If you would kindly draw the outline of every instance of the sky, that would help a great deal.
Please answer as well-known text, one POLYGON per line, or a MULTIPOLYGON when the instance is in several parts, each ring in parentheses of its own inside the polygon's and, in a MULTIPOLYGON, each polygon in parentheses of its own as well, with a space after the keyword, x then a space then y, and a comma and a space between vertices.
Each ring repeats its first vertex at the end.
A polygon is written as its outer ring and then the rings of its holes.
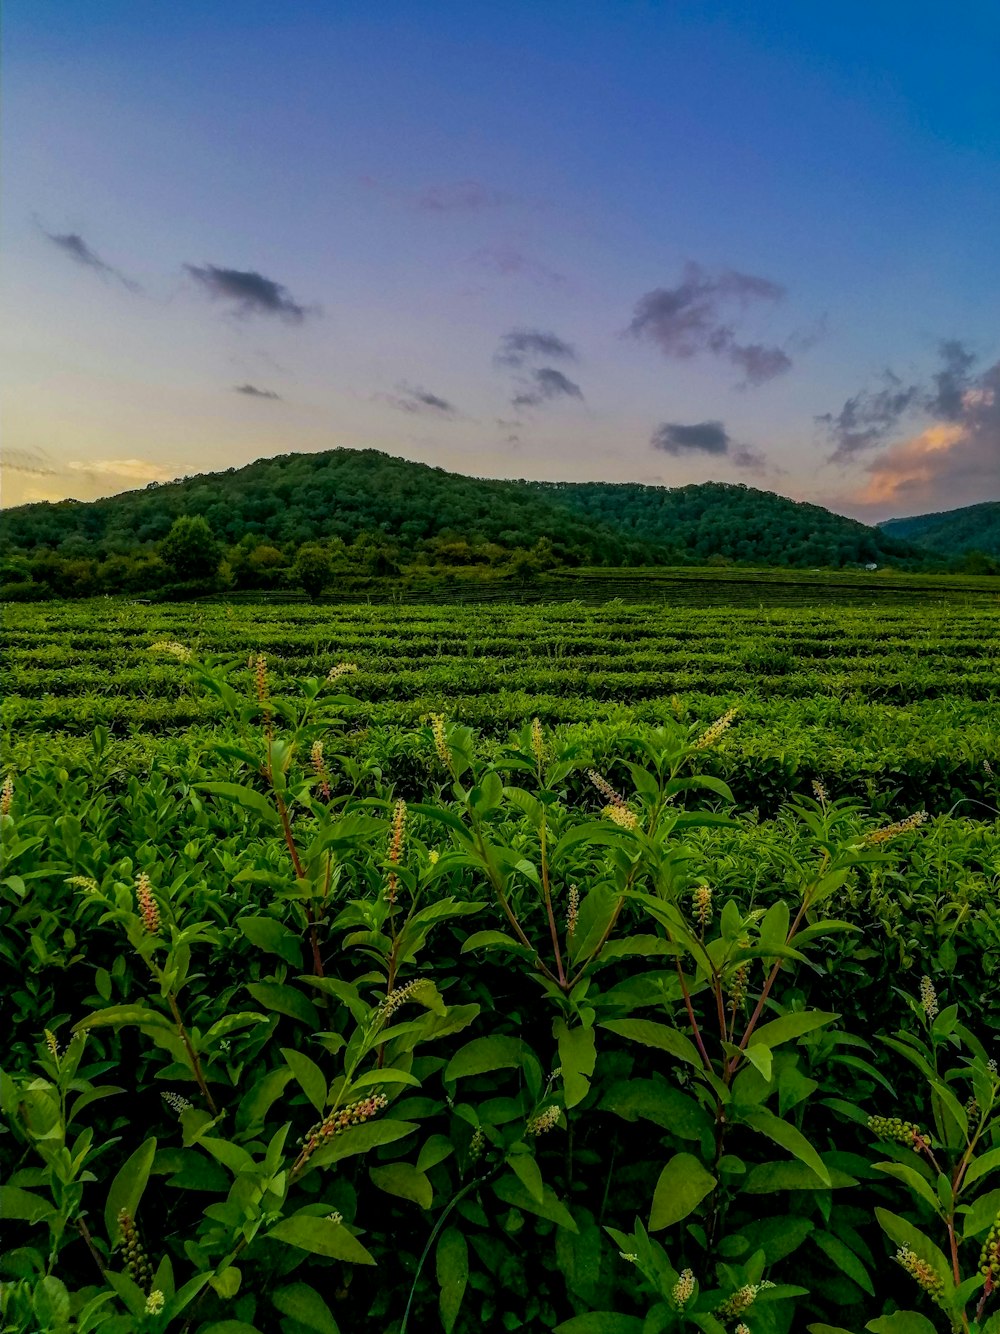
POLYGON ((7 0, 2 33, 4 163, 0 217, 5 315, 0 331, 3 503, 95 497, 291 452, 368 447, 475 476, 657 483, 744 482, 871 521, 1000 499, 1000 6, 993 0, 842 0, 836 5, 787 0, 544 0, 266 0, 7 0))

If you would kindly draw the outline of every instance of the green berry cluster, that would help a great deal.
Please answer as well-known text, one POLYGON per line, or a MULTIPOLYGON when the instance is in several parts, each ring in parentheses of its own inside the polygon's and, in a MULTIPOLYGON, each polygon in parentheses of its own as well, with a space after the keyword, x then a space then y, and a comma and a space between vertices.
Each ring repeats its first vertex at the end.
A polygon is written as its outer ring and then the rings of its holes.
POLYGON ((981 1252, 979 1271, 987 1280, 987 1291, 1000 1284, 1000 1214, 998 1214, 987 1236, 981 1252))
POLYGON ((870 1116, 867 1122, 868 1127, 880 1140, 895 1142, 913 1147, 930 1142, 929 1137, 923 1134, 916 1124, 893 1117, 870 1116))
POLYGON ((118 1222, 121 1233, 126 1268, 135 1282, 145 1293, 149 1292, 153 1279, 153 1274, 151 1266, 139 1239, 134 1219, 125 1208, 118 1213, 118 1222))

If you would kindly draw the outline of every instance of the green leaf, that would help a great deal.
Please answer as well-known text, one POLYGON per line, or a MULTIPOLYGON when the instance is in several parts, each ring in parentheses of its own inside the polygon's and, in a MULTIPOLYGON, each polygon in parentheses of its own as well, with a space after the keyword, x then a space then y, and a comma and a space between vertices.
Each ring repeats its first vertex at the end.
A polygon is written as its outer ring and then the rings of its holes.
POLYGON ((502 948, 531 957, 533 953, 512 937, 502 932, 495 930, 483 930, 472 934, 463 943, 461 949, 462 954, 481 948, 502 948))
POLYGON ((1000 1146, 989 1150, 971 1161, 965 1175, 965 1186, 970 1185, 991 1172, 1000 1171, 1000 1146))
POLYGON ((293 987, 272 983, 249 983, 247 989, 257 1002, 267 1008, 300 1021, 314 1032, 322 1028, 319 1014, 314 1004, 293 987))
POLYGON ((324 1111, 327 1095, 327 1082, 320 1067, 309 1057, 293 1048, 282 1048, 281 1052, 293 1074, 309 1101, 320 1115, 324 1111))
POLYGON ((320 1294, 312 1287, 305 1283, 293 1283, 274 1292, 270 1300, 277 1310, 290 1317, 311 1334, 339 1334, 338 1326, 328 1306, 320 1294))
POLYGON ((640 1117, 672 1132, 683 1139, 696 1140, 713 1131, 713 1121, 707 1111, 694 1099, 680 1090, 660 1081, 636 1078, 615 1083, 608 1089, 600 1103, 600 1107, 632 1122, 640 1117))
POLYGON ((836 1269, 844 1274, 870 1295, 874 1296, 875 1291, 867 1270, 859 1257, 838 1237, 824 1230, 817 1229, 811 1234, 814 1241, 833 1263, 836 1269))
POLYGON ((463 1235, 457 1228, 449 1227, 441 1234, 436 1251, 436 1275, 440 1290, 439 1297, 439 1307, 444 1334, 451 1334, 457 1321, 465 1293, 469 1275, 468 1247, 463 1235))
POLYGON ((667 1052, 678 1059, 700 1068, 701 1060, 694 1044, 679 1031, 666 1025, 643 1019, 621 1019, 602 1022, 600 1027, 636 1042, 667 1052))
POLYGON ((744 1054, 748 1060, 758 1071, 764 1080, 769 1084, 771 1080, 773 1063, 773 1054, 770 1048, 760 1043, 755 1044, 750 1043, 745 1050, 744 1054))
POLYGON ((278 1223, 266 1234, 269 1238, 283 1242, 309 1252, 357 1264, 376 1264, 375 1260, 350 1231, 342 1224, 325 1217, 307 1214, 297 1214, 278 1223))
POLYGON ((929 1263, 947 1287, 953 1284, 951 1269, 942 1251, 921 1231, 905 1219, 881 1207, 876 1207, 875 1212, 878 1220, 883 1229, 898 1246, 903 1246, 911 1250, 922 1260, 929 1263))
POLYGON ((814 1011, 805 1011, 786 1014, 756 1029, 750 1038, 748 1046, 763 1045, 772 1049, 785 1042, 833 1022, 840 1017, 839 1013, 814 1011))
POLYGON ((418 1123, 395 1120, 384 1120, 371 1122, 347 1129, 336 1136, 330 1143, 315 1151, 309 1161, 312 1166, 325 1166, 343 1159, 398 1140, 418 1130, 418 1123))
POLYGON ((751 1168, 741 1186, 742 1192, 749 1194, 761 1194, 792 1190, 806 1190, 814 1192, 829 1188, 837 1189, 858 1185, 857 1179, 834 1169, 828 1169, 828 1181, 823 1180, 805 1163, 795 1160, 760 1163, 751 1168))
POLYGON ((46 1276, 39 1281, 32 1296, 32 1304, 34 1312, 40 1323, 39 1328, 58 1326, 68 1327, 71 1310, 69 1293, 65 1286, 59 1279, 52 1276, 46 1276))
POLYGON ((515 1174, 537 1203, 542 1203, 544 1198, 544 1186, 540 1170, 536 1160, 531 1153, 512 1153, 507 1156, 507 1162, 515 1174))
POLYGON ((135 1024, 142 1027, 157 1027, 174 1031, 174 1025, 167 1017, 147 1006, 138 1004, 107 1007, 92 1013, 75 1025, 72 1031, 76 1033, 100 1026, 122 1024, 135 1024))
POLYGON ((855 1332, 848 1330, 843 1327, 835 1326, 823 1323, 812 1323, 806 1327, 809 1334, 855 1334, 855 1332))
POLYGON ((892 1161, 883 1161, 872 1165, 875 1170, 881 1171, 901 1181, 908 1186, 911 1191, 929 1204, 935 1213, 940 1213, 940 1203, 930 1183, 917 1171, 908 1165, 892 1161))
POLYGON ((786 900, 777 900, 767 911, 760 925, 759 932, 759 948, 766 952, 783 949, 786 943, 789 926, 789 908, 786 900))
POLYGON ((38 1221, 54 1208, 50 1202, 18 1186, 0 1186, 0 1218, 6 1222, 24 1222, 33 1223, 38 1221))
POLYGON ((660 1175, 654 1193, 649 1225, 650 1231, 657 1231, 685 1219, 713 1189, 717 1183, 715 1177, 710 1174, 699 1159, 690 1154, 682 1153, 675 1155, 666 1165, 660 1175))
POLYGON ((198 1326, 197 1334, 261 1334, 260 1330, 255 1326, 240 1320, 232 1319, 225 1319, 198 1326))
POLYGON ((433 1202, 433 1188, 427 1175, 412 1164, 405 1162, 395 1162, 382 1166, 374 1166, 369 1169, 369 1175, 374 1185, 388 1194, 414 1202, 427 1211, 433 1202))
POLYGON ((792 1124, 783 1120, 761 1107, 752 1108, 740 1107, 738 1119, 781 1146, 809 1167, 819 1178, 823 1186, 830 1188, 831 1184, 830 1175, 819 1154, 805 1136, 792 1124))
POLYGON ((544 1187, 542 1202, 538 1202, 519 1179, 513 1176, 503 1175, 493 1185, 493 1191, 502 1201, 526 1212, 533 1213, 573 1232, 578 1232, 578 1226, 566 1207, 558 1198, 549 1186, 544 1187))
POLYGON ((223 1299, 228 1300, 234 1297, 241 1286, 242 1276, 241 1272, 237 1267, 230 1265, 217 1274, 209 1275, 209 1282, 212 1287, 223 1299))
POLYGON ((577 1026, 570 1028, 562 1018, 557 1018, 553 1025, 553 1036, 557 1039, 559 1058, 564 1088, 564 1101, 566 1109, 575 1106, 586 1097, 590 1089, 590 1079, 596 1066, 596 1051, 595 1034, 592 1027, 577 1026))
POLYGON ((646 1326, 642 1318, 621 1313, 606 1311, 592 1311, 571 1318, 555 1327, 553 1334, 642 1334, 646 1326))
POLYGON ((238 784, 226 782, 203 782, 192 785, 196 789, 233 802, 245 810, 253 812, 272 825, 279 826, 280 820, 277 811, 264 796, 253 789, 238 784))
POLYGON ((513 1068, 521 1065, 527 1050, 521 1039, 505 1036, 495 1036, 474 1039, 461 1048, 451 1059, 443 1075, 446 1082, 491 1072, 503 1068, 513 1068))
POLYGON ((134 1218, 147 1183, 156 1151, 156 1140, 150 1137, 139 1146, 122 1166, 111 1185, 107 1198, 104 1214, 105 1228, 112 1247, 118 1244, 120 1236, 118 1216, 123 1209, 134 1218))
POLYGON ((879 1317, 867 1323, 865 1328, 873 1334, 936 1334, 936 1326, 922 1314, 912 1311, 898 1311, 891 1315, 879 1317))
POLYGON ((250 942, 266 952, 276 954, 284 959, 295 968, 302 967, 302 947, 299 938, 285 926, 272 917, 265 916, 239 917, 236 922, 237 927, 250 942))

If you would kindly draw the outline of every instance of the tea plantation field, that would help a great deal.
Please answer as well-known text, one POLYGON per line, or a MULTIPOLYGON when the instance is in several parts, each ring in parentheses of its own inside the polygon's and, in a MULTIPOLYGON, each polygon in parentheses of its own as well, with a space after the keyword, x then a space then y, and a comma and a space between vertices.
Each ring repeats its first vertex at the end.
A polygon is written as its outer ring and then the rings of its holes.
POLYGON ((1000 602, 982 586, 909 583, 898 596, 733 598, 706 597, 536 604, 54 604, 13 606, 5 613, 0 971, 0 1332, 254 1334, 515 1330, 584 1334, 860 1334, 1000 1333, 1000 602))

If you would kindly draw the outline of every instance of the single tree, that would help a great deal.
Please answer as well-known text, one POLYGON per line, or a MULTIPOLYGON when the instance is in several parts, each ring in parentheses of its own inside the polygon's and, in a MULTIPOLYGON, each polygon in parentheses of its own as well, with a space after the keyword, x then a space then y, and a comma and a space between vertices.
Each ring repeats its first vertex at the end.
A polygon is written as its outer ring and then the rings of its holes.
POLYGON ((330 581, 331 573, 331 566, 329 554, 326 549, 316 543, 309 543, 301 546, 298 551, 293 568, 293 579, 313 601, 330 581))
POLYGON ((177 580, 183 582, 212 578, 217 572, 221 555, 220 548, 203 516, 181 516, 175 520, 167 536, 162 543, 160 554, 165 564, 177 580))

